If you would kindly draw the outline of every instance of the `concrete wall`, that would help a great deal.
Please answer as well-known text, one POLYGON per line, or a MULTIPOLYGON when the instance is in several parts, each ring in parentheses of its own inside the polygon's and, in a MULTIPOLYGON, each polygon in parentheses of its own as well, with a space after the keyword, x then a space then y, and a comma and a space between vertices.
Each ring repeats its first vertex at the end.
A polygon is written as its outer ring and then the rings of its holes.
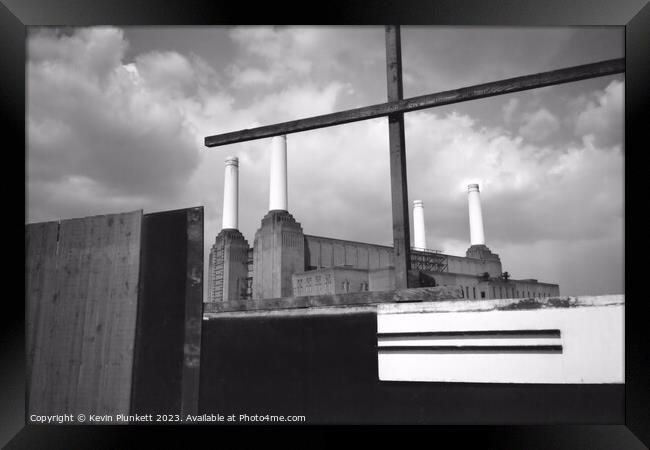
MULTIPOLYGON (((534 280, 512 280, 509 282, 514 283, 515 298, 538 297, 548 297, 559 296, 560 294, 559 286, 557 284, 545 283, 541 283, 534 280)), ((510 290, 512 294, 512 286, 510 290)))
POLYGON ((391 304, 378 306, 379 379, 387 381, 412 381, 490 383, 624 383, 624 296, 603 296, 574 298, 563 301, 475 301, 401 305, 391 304))
POLYGON ((532 297, 537 298, 560 296, 560 293, 558 284, 540 283, 535 280, 496 280, 492 279, 485 281, 479 277, 456 273, 433 273, 426 273, 433 278, 438 286, 459 286, 463 288, 464 297, 470 299, 506 299, 532 297))
MULTIPOLYGON (((278 289, 270 287, 276 278, 284 280, 291 278, 294 273, 321 268, 344 267, 367 270, 369 291, 382 291, 394 289, 393 254, 393 247, 308 235, 304 235, 304 268, 292 269, 288 267, 298 267, 299 249, 282 246, 279 242, 286 242, 285 238, 270 238, 272 229, 268 227, 259 229, 255 240, 263 247, 259 248, 257 244, 254 250, 256 261, 267 261, 255 270, 253 277, 254 293, 253 298, 271 298, 280 296, 278 289), (281 255, 288 254, 283 260, 281 255), (274 246, 281 246, 274 250, 274 246)), ((471 257, 440 254, 448 262, 445 272, 433 272, 429 274, 435 278, 438 285, 457 285, 463 287, 465 295, 469 298, 483 299, 556 296, 560 294, 557 284, 539 283, 535 280, 511 280, 506 283, 493 279, 500 277, 503 271, 498 255, 492 253, 484 246, 480 248, 472 248, 475 254, 485 255, 485 259, 471 257), (487 272, 492 281, 483 281, 478 277, 487 272)), ((289 292, 285 281, 282 296, 316 294, 339 293, 332 288, 323 286, 297 287, 299 282, 303 286, 306 281, 302 276, 291 280, 291 288, 298 287, 298 292, 289 292)), ((302 232, 300 227, 298 234, 302 232)))
POLYGON ((387 268, 370 271, 368 275, 369 283, 369 291, 384 291, 396 289, 395 288, 394 268, 390 267, 392 268, 387 268))
POLYGON ((484 260, 451 255, 447 255, 448 271, 454 273, 472 275, 479 275, 488 272, 491 277, 499 277, 502 273, 502 266, 500 261, 496 260, 484 260))
POLYGON ((292 274, 305 271, 305 252, 304 248, 305 242, 301 226, 295 220, 292 215, 285 211, 270 211, 262 220, 261 226, 256 233, 254 242, 253 287, 253 299, 284 297, 292 296, 292 274))
POLYGON ((248 258, 249 244, 238 230, 228 229, 220 232, 217 236, 210 252, 209 263, 209 278, 208 301, 229 301, 243 299, 247 297, 248 258))
POLYGON ((386 246, 356 242, 330 238, 317 236, 305 235, 305 266, 316 268, 321 267, 344 266, 344 265, 351 266, 356 268, 372 270, 380 268, 385 268, 393 265, 393 248, 386 246))
MULTIPOLYGON (((349 241, 318 236, 305 235, 306 267, 326 267, 346 265, 369 270, 385 269, 393 266, 393 247, 349 241)), ((499 277, 502 272, 502 266, 500 260, 485 260, 460 256, 441 254, 447 257, 448 271, 460 274, 477 275, 487 272, 493 277, 499 277)))
POLYGON ((293 296, 332 294, 369 291, 368 270, 337 267, 331 267, 294 274, 292 278, 293 288, 293 296))

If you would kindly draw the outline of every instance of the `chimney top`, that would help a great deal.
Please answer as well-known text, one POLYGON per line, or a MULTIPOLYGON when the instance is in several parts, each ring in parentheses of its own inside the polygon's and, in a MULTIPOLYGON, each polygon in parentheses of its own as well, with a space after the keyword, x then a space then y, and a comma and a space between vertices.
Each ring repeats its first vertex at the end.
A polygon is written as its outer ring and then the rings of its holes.
POLYGON ((415 207, 419 206, 423 206, 423 201, 421 200, 414 200, 413 202, 413 206, 415 207))
POLYGON ((226 165, 231 165, 238 166, 238 157, 234 156, 227 156, 225 160, 226 165))
POLYGON ((468 187, 468 192, 475 191, 479 192, 479 185, 477 184, 469 184, 468 187))

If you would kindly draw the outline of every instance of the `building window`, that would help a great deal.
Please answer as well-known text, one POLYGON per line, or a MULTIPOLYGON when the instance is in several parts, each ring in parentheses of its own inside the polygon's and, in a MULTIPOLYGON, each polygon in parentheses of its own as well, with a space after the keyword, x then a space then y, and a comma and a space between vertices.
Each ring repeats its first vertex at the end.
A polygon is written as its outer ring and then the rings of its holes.
POLYGON ((466 298, 469 298, 469 288, 467 285, 465 288, 466 296, 466 298))
POLYGON ((476 299, 476 289, 477 288, 473 287, 473 298, 476 299))
POLYGON ((493 297, 491 298, 496 298, 496 291, 494 285, 492 288, 493 297))
POLYGON ((519 297, 520 297, 518 289, 516 292, 516 296, 519 297))
POLYGON ((486 298, 485 292, 483 291, 481 291, 480 294, 481 294, 481 298, 484 299, 486 298))
POLYGON ((500 294, 499 293, 500 298, 503 298, 503 288, 500 286, 499 290, 500 294))

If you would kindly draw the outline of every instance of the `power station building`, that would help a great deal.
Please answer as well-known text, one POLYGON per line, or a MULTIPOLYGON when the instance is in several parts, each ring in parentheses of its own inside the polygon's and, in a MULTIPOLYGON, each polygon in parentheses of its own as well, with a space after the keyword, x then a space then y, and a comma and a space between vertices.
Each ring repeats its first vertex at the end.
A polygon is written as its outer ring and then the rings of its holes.
MULTIPOLYGON (((271 140, 269 210, 262 220, 251 247, 238 228, 238 158, 226 157, 225 168, 222 227, 210 251, 207 302, 288 297, 371 291, 381 291, 394 289, 393 247, 305 234, 300 224, 288 211, 287 178, 287 156, 286 135, 271 140)), ((469 184, 468 191, 470 234, 470 246, 462 257, 427 249, 424 222, 423 201, 413 201, 413 227, 414 235, 409 276, 409 286, 417 287, 438 286, 461 286, 466 299, 494 299, 559 296, 559 285, 530 279, 514 280, 503 270, 500 258, 486 246, 478 184, 469 184)))

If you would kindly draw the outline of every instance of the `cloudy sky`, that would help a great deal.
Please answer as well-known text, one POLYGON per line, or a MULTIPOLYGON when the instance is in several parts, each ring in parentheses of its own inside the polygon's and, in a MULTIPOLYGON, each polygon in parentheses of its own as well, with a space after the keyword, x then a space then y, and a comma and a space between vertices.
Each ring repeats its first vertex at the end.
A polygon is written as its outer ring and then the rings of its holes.
MULTIPOLYGON (((251 243, 268 206, 268 139, 208 149, 202 145, 205 136, 386 101, 384 33, 383 27, 180 27, 102 28, 78 29, 30 28, 28 39, 28 84, 27 223, 143 209, 145 213, 201 205, 205 206, 205 255, 220 230, 224 157, 232 155, 240 157, 240 229, 251 243)), ((487 246, 500 255, 504 268, 514 277, 559 283, 562 295, 623 293, 624 223, 623 74, 410 113, 405 115, 409 200, 424 200, 428 247, 463 255, 469 244, 466 185, 471 182, 480 182, 487 246)), ((379 119, 289 135, 289 209, 307 233, 390 245, 392 241, 387 120, 379 119)), ((554 28, 402 27, 404 97, 624 56, 623 28, 554 28)))

